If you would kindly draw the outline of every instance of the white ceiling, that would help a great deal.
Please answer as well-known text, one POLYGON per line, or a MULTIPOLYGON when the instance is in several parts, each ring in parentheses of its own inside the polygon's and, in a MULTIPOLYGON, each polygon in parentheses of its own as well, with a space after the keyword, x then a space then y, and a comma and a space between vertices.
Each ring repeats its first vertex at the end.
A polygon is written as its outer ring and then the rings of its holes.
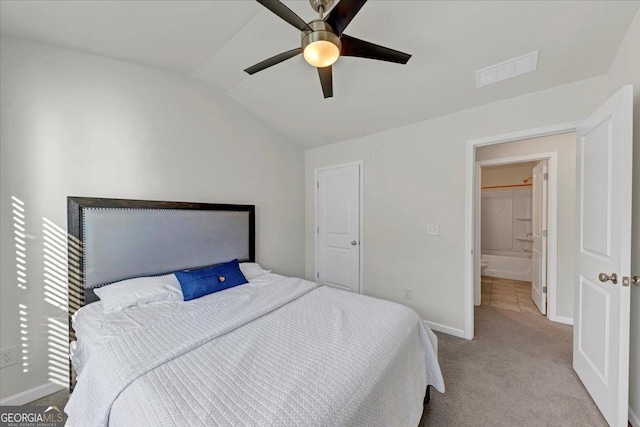
MULTIPOLYGON (((324 100, 316 71, 298 57, 251 76, 243 72, 245 68, 273 55, 299 46, 299 32, 252 0, 210 1, 58 1, 0 0, 0 29, 3 33, 87 52, 165 69, 202 80, 222 91, 293 141, 308 147, 354 138, 503 99, 600 75, 605 73, 640 3, 631 1, 369 1, 344 33, 413 54, 407 66, 344 56, 334 66, 334 98, 324 100), (481 88, 475 88, 474 70, 539 49, 540 55, 537 72, 481 88)), ((307 21, 317 17, 306 0, 284 2, 307 21)))

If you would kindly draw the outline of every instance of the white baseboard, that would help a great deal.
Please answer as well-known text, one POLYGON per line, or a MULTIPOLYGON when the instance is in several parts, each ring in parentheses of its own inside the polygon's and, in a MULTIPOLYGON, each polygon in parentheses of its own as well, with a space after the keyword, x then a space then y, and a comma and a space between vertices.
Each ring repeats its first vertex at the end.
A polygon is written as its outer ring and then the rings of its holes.
POLYGON ((569 317, 561 316, 555 315, 557 316, 550 317, 549 320, 560 323, 573 326, 574 324, 574 319, 569 317))
POLYGON ((461 338, 465 338, 465 332, 464 330, 451 327, 437 323, 426 320, 422 321, 427 325, 433 330, 441 332, 461 338))
POLYGON ((66 387, 50 382, 1 399, 0 400, 0 406, 17 406, 25 404, 57 392, 66 388, 66 387))
POLYGON ((634 427, 640 427, 640 418, 636 412, 629 406, 629 423, 634 427))

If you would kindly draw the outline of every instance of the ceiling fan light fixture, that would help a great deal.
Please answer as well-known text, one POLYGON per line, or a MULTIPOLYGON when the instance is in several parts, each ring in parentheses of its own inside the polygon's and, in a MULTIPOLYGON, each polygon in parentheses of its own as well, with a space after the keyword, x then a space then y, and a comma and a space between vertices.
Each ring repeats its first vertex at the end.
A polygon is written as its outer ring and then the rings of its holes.
POLYGON ((306 46, 303 53, 305 60, 311 65, 315 67, 322 68, 332 65, 336 62, 340 55, 340 51, 336 45, 328 41, 320 40, 312 43, 306 46))
POLYGON ((322 68, 330 66, 336 62, 340 55, 341 47, 341 42, 339 37, 335 34, 330 26, 321 20, 309 22, 310 27, 314 31, 304 31, 302 34, 302 41, 303 55, 307 63, 318 68, 322 68))
POLYGON ((340 0, 324 18, 324 13, 331 8, 335 0, 309 0, 312 7, 319 14, 319 18, 307 23, 280 0, 256 0, 262 5, 292 26, 301 31, 301 46, 268 58, 244 70, 247 74, 251 75, 290 59, 302 53, 306 61, 317 69, 324 97, 329 98, 333 97, 333 75, 332 66, 340 56, 350 56, 404 64, 411 58, 409 54, 352 37, 344 33, 345 29, 368 0, 340 0))

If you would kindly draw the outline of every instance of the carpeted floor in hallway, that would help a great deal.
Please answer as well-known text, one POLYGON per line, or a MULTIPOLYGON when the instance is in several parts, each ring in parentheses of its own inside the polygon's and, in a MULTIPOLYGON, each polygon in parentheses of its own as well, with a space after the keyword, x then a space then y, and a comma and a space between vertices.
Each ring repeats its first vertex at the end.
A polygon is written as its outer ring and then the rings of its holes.
POLYGON ((524 311, 520 312, 483 305, 475 309, 475 339, 470 341, 439 333, 439 358, 446 386, 446 394, 440 394, 432 389, 430 403, 425 410, 419 426, 607 426, 606 422, 572 368, 572 327, 548 321, 544 316, 524 311))

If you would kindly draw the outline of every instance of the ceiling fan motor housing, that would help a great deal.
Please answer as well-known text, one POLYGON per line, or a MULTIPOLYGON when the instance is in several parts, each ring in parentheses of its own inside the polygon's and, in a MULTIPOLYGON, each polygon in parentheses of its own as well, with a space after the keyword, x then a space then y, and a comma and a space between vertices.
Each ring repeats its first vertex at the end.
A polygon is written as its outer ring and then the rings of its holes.
POLYGON ((313 31, 304 30, 301 35, 302 41, 302 48, 304 49, 312 43, 319 41, 327 41, 337 46, 338 50, 341 51, 341 43, 340 39, 331 26, 323 20, 315 20, 308 23, 309 26, 313 31))

